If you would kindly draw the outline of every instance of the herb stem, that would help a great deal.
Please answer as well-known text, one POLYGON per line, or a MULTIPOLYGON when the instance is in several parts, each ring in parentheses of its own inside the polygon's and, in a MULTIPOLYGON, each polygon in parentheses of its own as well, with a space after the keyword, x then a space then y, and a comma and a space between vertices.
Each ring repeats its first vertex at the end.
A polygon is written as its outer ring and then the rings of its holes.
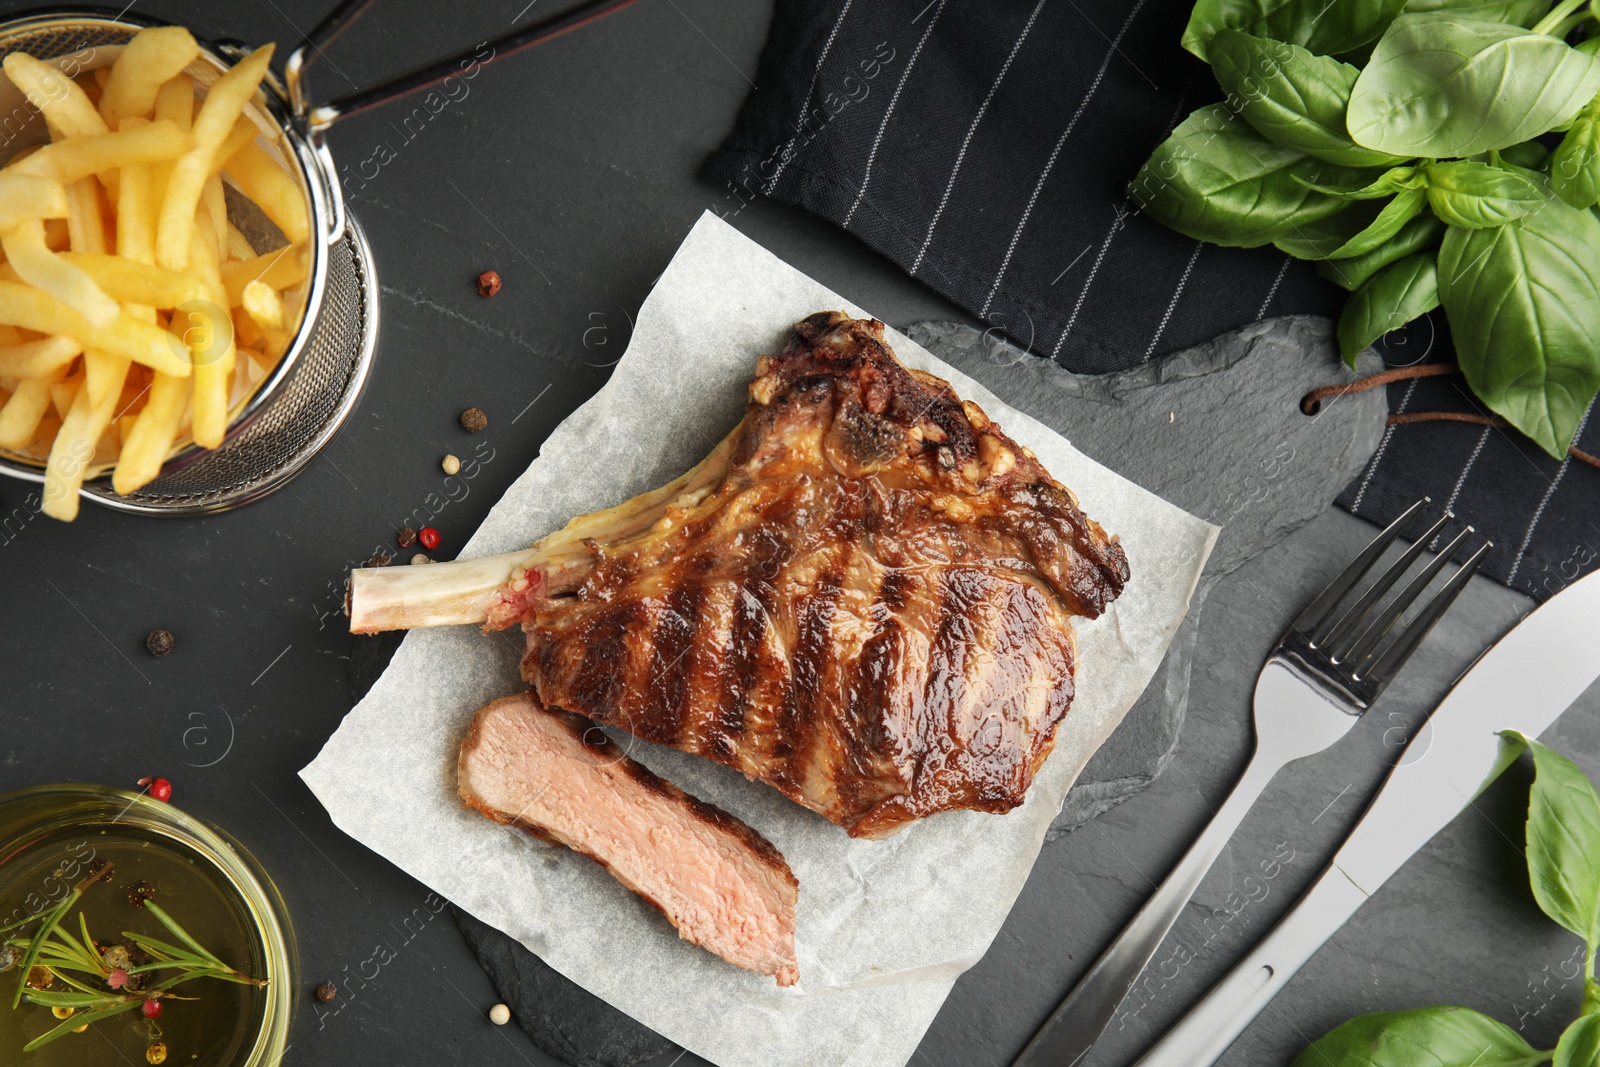
MULTIPOLYGON (((1562 0, 1542 19, 1534 26, 1531 32, 1537 34, 1552 35, 1553 31, 1560 26, 1574 13, 1587 4, 1590 0, 1562 0)), ((1565 36, 1557 32, 1554 36, 1565 36)))

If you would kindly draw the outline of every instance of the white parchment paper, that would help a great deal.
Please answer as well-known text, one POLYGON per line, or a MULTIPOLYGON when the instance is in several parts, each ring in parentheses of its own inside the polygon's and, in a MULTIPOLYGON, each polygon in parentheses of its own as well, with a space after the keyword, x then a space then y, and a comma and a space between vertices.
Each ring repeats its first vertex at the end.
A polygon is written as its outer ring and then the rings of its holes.
MULTIPOLYGON (((1080 622, 1077 696, 1025 804, 1009 814, 947 813, 923 820, 886 841, 860 841, 759 783, 698 757, 632 740, 631 753, 664 777, 745 820, 780 848, 800 881, 797 944, 801 981, 787 990, 680 940, 666 921, 590 860, 462 809, 453 771, 459 743, 477 708, 519 689, 520 631, 485 636, 472 626, 408 634, 382 677, 301 775, 340 828, 474 915, 515 937, 564 975, 696 1054, 725 1067, 898 1067, 907 1062, 957 977, 987 950, 1030 871, 1047 828, 1077 774, 1146 686, 1185 612, 1217 530, 1089 460, 1054 431, 1015 410, 892 329, 886 338, 901 360, 950 380, 1077 494, 1086 513, 1120 536, 1133 574, 1125 592, 1099 621, 1080 622)), ((558 427, 461 553, 464 558, 522 549, 578 514, 614 504, 674 477, 699 461, 739 419, 758 354, 780 350, 792 322, 821 309, 867 314, 708 214, 696 224, 643 306, 628 349, 606 386, 558 427)))

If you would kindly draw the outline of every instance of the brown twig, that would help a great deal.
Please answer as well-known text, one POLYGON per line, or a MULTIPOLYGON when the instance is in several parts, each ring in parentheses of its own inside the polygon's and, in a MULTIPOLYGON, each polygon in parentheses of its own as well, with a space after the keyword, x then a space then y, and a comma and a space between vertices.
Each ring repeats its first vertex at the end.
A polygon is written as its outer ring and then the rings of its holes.
MULTIPOLYGON (((1360 392, 1397 381, 1459 373, 1459 368, 1449 364, 1422 364, 1385 371, 1351 382, 1320 387, 1309 392, 1301 401, 1301 410, 1310 417, 1319 414, 1324 399, 1360 392)), ((1506 430, 1514 429, 1505 420, 1475 413, 1440 411, 1389 414, 1385 425, 1394 426, 1437 421, 1460 422, 1506 430)), ((1571 457, 1600 470, 1600 458, 1572 445, 1567 451, 1571 457)))
POLYGON ((1398 381, 1459 373, 1459 368, 1450 364, 1420 364, 1415 366, 1392 369, 1350 382, 1320 387, 1312 390, 1301 400, 1301 410, 1305 415, 1314 416, 1320 412, 1322 401, 1328 398, 1353 394, 1398 381))

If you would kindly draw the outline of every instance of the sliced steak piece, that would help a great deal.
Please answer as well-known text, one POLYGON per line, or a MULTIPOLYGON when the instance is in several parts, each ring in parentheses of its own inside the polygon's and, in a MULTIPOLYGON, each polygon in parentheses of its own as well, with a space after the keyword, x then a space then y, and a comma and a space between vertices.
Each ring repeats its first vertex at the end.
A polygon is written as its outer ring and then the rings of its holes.
POLYGON ((660 910, 684 938, 741 967, 774 977, 782 987, 798 980, 794 940, 797 881, 780 853, 763 837, 731 815, 693 797, 626 756, 600 728, 579 715, 545 709, 531 693, 499 700, 480 710, 460 749, 457 789, 466 804, 497 822, 515 825, 598 860, 617 880, 660 910))

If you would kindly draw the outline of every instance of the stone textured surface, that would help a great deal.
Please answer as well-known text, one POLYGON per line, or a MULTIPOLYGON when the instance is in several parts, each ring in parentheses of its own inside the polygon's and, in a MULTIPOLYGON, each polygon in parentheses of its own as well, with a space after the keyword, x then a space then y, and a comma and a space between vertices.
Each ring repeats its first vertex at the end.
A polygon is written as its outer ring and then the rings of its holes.
POLYGON ((459 909, 451 907, 457 923, 479 961, 512 1010, 514 1020, 542 1050, 574 1067, 630 1067, 678 1050, 677 1046, 565 978, 521 945, 459 909))
MULTIPOLYGON (((419 509, 443 534, 447 559, 535 455, 546 433, 601 386, 653 281, 703 210, 725 212, 740 230, 892 324, 960 318, 960 312, 832 225, 695 180, 696 167, 727 133, 766 35, 770 3, 682 0, 634 6, 611 20, 482 71, 439 112, 419 122, 403 104, 354 116, 330 130, 327 141, 374 248, 382 304, 379 360, 355 418, 307 471, 281 492, 236 513, 157 523, 88 506, 70 527, 38 516, 32 484, 0 480, 0 571, 11 625, 0 643, 0 673, 14 681, 0 701, 0 790, 60 780, 128 785, 146 773, 170 777, 178 806, 231 832, 259 859, 284 894, 300 949, 300 1005, 290 1037, 294 1066, 553 1067, 560 1062, 514 1027, 493 1027, 484 1016, 502 997, 429 890, 343 835, 296 777, 351 705, 350 690, 388 657, 382 641, 362 647, 339 620, 343 570, 394 544, 394 529, 419 509), (437 464, 446 451, 479 461, 475 477, 445 485, 437 464), (176 652, 153 661, 142 645, 155 626, 176 634, 176 652), (490 266, 506 279, 499 297, 480 299, 472 280, 490 266), (473 404, 489 412, 489 428, 468 436, 456 419, 473 404), (324 1006, 308 995, 324 979, 340 984, 340 998, 324 1006)), ((913 1061, 919 1067, 1003 1067, 1191 841, 1238 775, 1250 747, 1249 696, 1263 656, 1289 617, 1373 531, 1332 509, 1224 577, 1211 592, 1194 646, 1188 722, 1168 769, 1152 786, 1044 850, 1001 935, 956 987, 913 1061)), ((1357 1012, 1454 1001, 1491 1012, 1548 1049, 1579 1004, 1570 966, 1575 940, 1537 912, 1516 850, 1526 778, 1498 785, 1412 861, 1321 951, 1221 1061, 1224 1067, 1285 1067, 1309 1039, 1357 1012)), ((1094 1067, 1123 1066, 1278 916, 1357 816, 1382 770, 1386 747, 1529 602, 1494 583, 1476 581, 1373 713, 1334 750, 1286 770, 1251 816, 1173 935, 1198 956, 1131 1006, 1094 1067), (1296 856, 1264 884, 1260 866, 1284 842, 1296 856)), ((524 5, 453 5, 443 32, 436 2, 386 0, 338 42, 311 75, 316 100, 499 33, 524 5)), ((184 23, 205 35, 289 44, 327 12, 329 0, 276 0, 270 4, 143 0, 134 12, 184 23)), ((1600 774, 1600 691, 1593 691, 1546 736, 1593 775, 1600 774)), ((669 1050, 648 1067, 702 1067, 703 1059, 669 1050)), ((37 6, 33 0, 0 1, 7 14, 37 6)), ((627 944, 615 944, 618 968, 633 967, 627 944)))
POLYGON ((1062 433, 1080 450, 1153 492, 1223 528, 1189 614, 1151 686, 1087 767, 1052 827, 1051 838, 1077 827, 1151 783, 1171 758, 1188 704, 1190 672, 1205 600, 1216 581, 1323 511, 1361 469, 1381 439, 1387 408, 1381 389, 1355 394, 1324 406, 1315 418, 1300 413, 1299 400, 1313 387, 1355 377, 1337 357, 1329 320, 1299 315, 1267 320, 1128 371, 1100 376, 1079 376, 1012 346, 997 334, 950 322, 918 323, 905 331, 931 351, 976 378, 1003 399, 1062 433))

